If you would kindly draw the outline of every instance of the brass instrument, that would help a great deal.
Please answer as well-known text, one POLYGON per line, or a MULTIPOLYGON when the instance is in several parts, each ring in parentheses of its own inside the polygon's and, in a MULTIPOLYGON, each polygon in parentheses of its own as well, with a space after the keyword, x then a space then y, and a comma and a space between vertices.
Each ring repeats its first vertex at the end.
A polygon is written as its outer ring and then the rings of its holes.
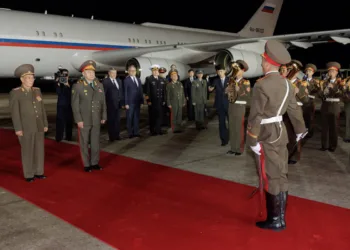
MULTIPOLYGON (((302 64, 296 61, 292 61, 291 63, 287 65, 288 73, 286 78, 290 80, 292 80, 292 79, 295 75, 301 71, 302 65, 302 64)), ((299 76, 299 75, 296 77, 301 80, 302 80, 303 77, 299 76), (300 79, 299 77, 300 77, 302 78, 300 79)))
POLYGON ((238 72, 239 72, 240 68, 238 64, 237 63, 233 63, 232 66, 232 74, 231 74, 227 88, 225 89, 225 93, 227 94, 229 102, 232 103, 234 103, 236 99, 237 95, 236 86, 238 86, 235 79, 238 72))

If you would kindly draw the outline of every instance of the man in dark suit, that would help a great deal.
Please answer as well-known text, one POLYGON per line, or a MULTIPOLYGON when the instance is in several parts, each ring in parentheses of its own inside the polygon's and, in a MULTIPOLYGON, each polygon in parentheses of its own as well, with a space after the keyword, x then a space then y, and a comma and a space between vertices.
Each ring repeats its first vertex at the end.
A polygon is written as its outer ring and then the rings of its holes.
POLYGON ((113 142, 115 140, 120 140, 120 110, 124 105, 124 93, 122 84, 121 80, 117 76, 117 71, 115 68, 111 68, 108 73, 109 77, 105 78, 102 83, 104 87, 106 99, 107 111, 107 123, 108 127, 109 141, 113 142))
POLYGON ((141 81, 136 75, 136 68, 133 64, 128 67, 128 76, 124 79, 125 97, 125 107, 127 111, 127 127, 129 138, 140 137, 139 130, 139 124, 140 110, 141 106, 144 102, 143 93, 143 89, 141 81))
POLYGON ((194 75, 194 71, 195 70, 192 69, 188 70, 188 75, 189 77, 185 80, 184 85, 185 96, 187 103, 187 111, 188 121, 193 121, 194 119, 194 108, 192 102, 192 95, 191 91, 192 87, 192 83, 195 78, 194 75))
POLYGON ((217 70, 218 77, 213 78, 208 88, 211 93, 215 88, 216 93, 215 94, 215 99, 214 106, 216 109, 218 114, 219 120, 219 130, 221 142, 221 146, 224 146, 228 144, 229 138, 228 130, 226 124, 226 120, 228 120, 228 99, 226 93, 225 95, 225 90, 229 81, 229 78, 225 76, 225 69, 223 65, 220 65, 216 68, 217 70))

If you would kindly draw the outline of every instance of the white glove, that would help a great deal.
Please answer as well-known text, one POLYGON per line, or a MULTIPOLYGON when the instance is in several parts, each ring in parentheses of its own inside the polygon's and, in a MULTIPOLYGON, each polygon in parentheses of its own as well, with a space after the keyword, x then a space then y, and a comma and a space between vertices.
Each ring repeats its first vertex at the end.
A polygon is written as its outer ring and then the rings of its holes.
POLYGON ((307 132, 305 133, 300 133, 295 136, 297 136, 296 141, 297 142, 306 136, 307 132))
POLYGON ((250 146, 252 150, 253 150, 255 154, 260 155, 262 154, 260 153, 261 147, 259 143, 258 143, 254 146, 250 146))

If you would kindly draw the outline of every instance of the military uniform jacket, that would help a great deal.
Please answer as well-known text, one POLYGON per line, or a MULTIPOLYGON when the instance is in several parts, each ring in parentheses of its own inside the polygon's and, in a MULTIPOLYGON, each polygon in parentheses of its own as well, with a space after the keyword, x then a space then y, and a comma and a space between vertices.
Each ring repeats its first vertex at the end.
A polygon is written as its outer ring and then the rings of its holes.
POLYGON ((183 86, 181 82, 177 81, 176 83, 172 82, 168 83, 168 84, 166 88, 167 96, 167 105, 184 105, 185 103, 184 91, 183 86))
POLYGON ((206 104, 207 100, 207 81, 203 79, 200 81, 197 79, 196 79, 192 81, 191 92, 192 104, 206 104))
POLYGON ((145 87, 145 95, 147 103, 151 102, 152 103, 157 104, 161 104, 161 105, 165 102, 166 94, 166 82, 164 78, 158 77, 158 79, 157 79, 152 75, 146 78, 145 87))
POLYGON ((319 91, 319 95, 322 99, 322 100, 326 101, 330 99, 338 99, 343 97, 344 87, 343 83, 340 78, 338 78, 332 83, 330 79, 321 81, 320 84, 321 87, 319 91), (332 88, 328 87, 329 83, 331 83, 333 87, 332 88))
POLYGON ((86 80, 82 78, 77 83, 73 85, 72 94, 72 107, 75 123, 83 122, 85 126, 99 125, 101 122, 101 120, 107 120, 106 104, 105 97, 104 89, 102 84, 96 79, 92 83, 93 87, 91 87, 86 80))
POLYGON ((239 90, 234 92, 236 93, 236 94, 234 103, 241 104, 250 104, 251 95, 250 94, 250 81, 243 78, 236 83, 236 86, 240 87, 239 88, 239 90), (244 103, 245 102, 247 103, 244 103))
POLYGON ((350 103, 350 77, 343 80, 343 89, 342 91, 343 95, 342 99, 344 103, 350 103))
POLYGON ((259 142, 284 144, 288 142, 286 131, 284 124, 282 130, 280 127, 280 123, 282 119, 282 115, 287 112, 295 130, 296 134, 305 132, 306 130, 301 110, 297 104, 292 84, 280 75, 278 71, 268 72, 264 77, 257 81, 254 87, 251 102, 250 114, 248 119, 247 132, 247 144, 254 147, 259 142), (270 122, 264 119, 273 119, 273 117, 279 117, 280 121, 270 122), (284 99, 287 91, 287 86, 286 81, 287 81, 289 88, 288 95, 282 107, 283 99, 284 99), (281 106, 282 106, 280 113, 278 112, 281 106))
POLYGON ((23 131, 24 134, 29 133, 40 132, 44 132, 44 128, 48 126, 46 111, 44 105, 41 92, 39 88, 33 87, 28 92, 23 86, 18 88, 14 89, 10 92, 10 101, 9 99, 11 113, 13 124, 15 131, 23 131))

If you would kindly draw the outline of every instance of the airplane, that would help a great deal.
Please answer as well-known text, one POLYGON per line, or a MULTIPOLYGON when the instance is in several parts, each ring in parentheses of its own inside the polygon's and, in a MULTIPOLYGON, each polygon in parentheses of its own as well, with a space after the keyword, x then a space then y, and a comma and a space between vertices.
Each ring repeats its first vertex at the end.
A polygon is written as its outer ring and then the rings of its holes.
POLYGON ((202 68, 206 74, 215 74, 215 65, 221 64, 225 66, 227 75, 231 74, 231 60, 244 59, 250 66, 244 77, 251 78, 263 75, 261 67, 261 55, 267 40, 274 39, 283 42, 288 49, 294 47, 309 48, 316 44, 335 42, 346 44, 350 42, 350 29, 282 35, 273 35, 282 6, 284 0, 265 0, 241 31, 237 33, 233 33, 183 27, 146 22, 139 25, 104 21, 66 16, 62 16, 38 13, 34 13, 4 9, 0 9, 0 77, 7 78, 13 77, 14 69, 20 64, 29 63, 34 65, 36 76, 45 79, 51 79, 59 67, 68 69, 71 77, 80 77, 79 67, 86 60, 95 60, 97 64, 96 72, 107 72, 110 67, 115 67, 119 71, 125 71, 129 65, 134 64, 142 81, 151 74, 150 65, 157 64, 169 69, 172 64, 176 65, 181 79, 185 79, 189 68, 202 68))

